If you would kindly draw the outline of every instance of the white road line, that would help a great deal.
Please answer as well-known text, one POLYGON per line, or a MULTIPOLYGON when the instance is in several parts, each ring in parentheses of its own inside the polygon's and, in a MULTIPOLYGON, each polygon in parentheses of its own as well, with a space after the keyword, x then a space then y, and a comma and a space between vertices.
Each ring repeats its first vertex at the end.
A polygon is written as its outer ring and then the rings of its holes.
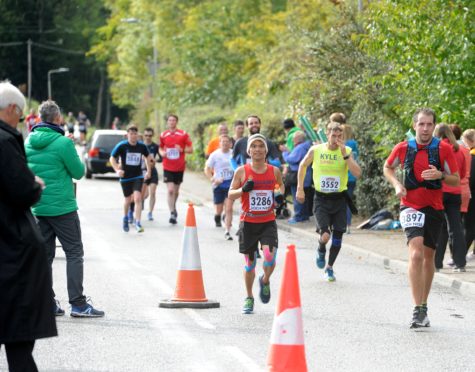
POLYGON ((235 346, 226 346, 225 349, 228 353, 234 357, 245 367, 247 371, 254 372, 263 372, 264 370, 262 367, 257 364, 239 348, 235 346))
POLYGON ((184 309, 184 311, 196 324, 205 329, 214 330, 216 329, 216 326, 212 324, 205 320, 202 316, 198 314, 195 310, 187 308, 188 309, 184 309))

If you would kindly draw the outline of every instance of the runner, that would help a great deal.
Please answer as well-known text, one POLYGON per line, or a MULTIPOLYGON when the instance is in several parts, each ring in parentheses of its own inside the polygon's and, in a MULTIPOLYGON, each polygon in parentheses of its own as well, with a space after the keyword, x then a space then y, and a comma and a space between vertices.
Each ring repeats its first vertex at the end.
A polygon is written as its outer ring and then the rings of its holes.
POLYGON ((350 147, 344 145, 343 130, 340 124, 336 122, 330 122, 327 127, 328 142, 312 146, 303 160, 300 164, 298 174, 298 182, 296 195, 298 202, 305 202, 304 183, 307 167, 312 165, 313 171, 313 179, 315 187, 314 210, 319 237, 316 263, 318 268, 325 268, 324 275, 327 281, 332 282, 336 280, 334 273, 333 266, 341 248, 343 235, 346 230, 347 225, 346 210, 348 205, 354 214, 356 210, 347 192, 348 171, 358 179, 361 175, 361 169, 353 158, 350 147), (327 266, 326 264, 326 245, 330 239, 330 235, 332 239, 327 266))
POLYGON ((239 239, 239 250, 245 257, 244 277, 247 294, 242 312, 244 314, 252 314, 254 306, 254 299, 252 289, 255 277, 256 253, 260 242, 264 258, 263 269, 264 273, 259 278, 260 291, 259 295, 262 302, 267 304, 270 300, 270 278, 274 270, 278 245, 278 233, 275 219, 274 206, 283 202, 284 187, 280 170, 276 167, 266 163, 266 156, 268 152, 267 141, 265 137, 259 134, 254 134, 247 140, 247 152, 251 158, 251 163, 240 167, 235 172, 228 195, 230 199, 235 200, 241 198, 242 213, 240 218, 239 239), (274 187, 277 183, 279 187, 279 197, 274 198, 274 187))
POLYGON ((434 110, 427 108, 422 108, 417 110, 413 117, 413 128, 416 134, 414 139, 397 144, 392 151, 384 166, 384 175, 394 188, 397 197, 401 198, 401 206, 400 221, 406 235, 409 249, 409 264, 408 273, 414 304, 413 316, 409 328, 429 327, 427 302, 435 270, 434 260, 437 240, 442 227, 443 219, 443 207, 442 180, 446 185, 455 186, 459 184, 459 178, 457 170, 457 164, 450 146, 433 137, 436 119, 434 110), (404 180, 401 184, 396 175, 396 167, 404 168, 404 180))
MULTIPOLYGON (((142 190, 142 195, 144 202, 150 196, 149 205, 149 211, 146 218, 150 221, 153 221, 153 212, 156 201, 156 192, 159 180, 158 172, 155 166, 156 161, 161 162, 163 161, 159 153, 159 145, 152 141, 154 133, 153 128, 147 127, 144 131, 143 137, 144 141, 143 141, 149 152, 151 161, 151 177, 145 180, 142 190)), ((143 162, 142 168, 145 173, 146 171, 146 162, 143 162)))
POLYGON ((183 181, 184 172, 186 167, 185 154, 191 154, 193 151, 192 142, 188 134, 183 130, 177 128, 178 120, 178 116, 174 115, 168 115, 167 122, 168 130, 165 130, 160 136, 160 154, 163 158, 164 181, 167 185, 167 200, 170 212, 170 216, 169 223, 173 224, 177 224, 177 217, 176 204, 179 194, 180 185, 183 181))
POLYGON ((220 136, 220 148, 211 153, 206 163, 204 171, 206 176, 209 178, 212 183, 213 193, 213 198, 215 206, 215 221, 216 227, 221 227, 221 217, 223 213, 223 206, 225 210, 225 216, 224 220, 225 224, 225 240, 233 240, 230 231, 232 223, 233 205, 233 200, 228 198, 228 193, 234 172, 231 166, 230 160, 232 155, 231 148, 231 140, 229 136, 225 134, 220 136))
POLYGON ((123 229, 125 232, 129 232, 129 220, 127 216, 131 202, 134 201, 135 205, 135 225, 137 232, 142 233, 144 230, 141 224, 142 200, 141 192, 144 179, 148 180, 151 176, 151 156, 148 151, 146 146, 142 142, 138 142, 138 127, 134 124, 130 124, 127 128, 127 139, 118 143, 114 148, 111 153, 110 161, 113 168, 120 178, 120 183, 122 187, 124 198, 124 206, 123 229), (145 158, 147 170, 145 177, 142 173, 141 164, 143 158, 145 158), (120 157, 120 164, 116 161, 120 157))

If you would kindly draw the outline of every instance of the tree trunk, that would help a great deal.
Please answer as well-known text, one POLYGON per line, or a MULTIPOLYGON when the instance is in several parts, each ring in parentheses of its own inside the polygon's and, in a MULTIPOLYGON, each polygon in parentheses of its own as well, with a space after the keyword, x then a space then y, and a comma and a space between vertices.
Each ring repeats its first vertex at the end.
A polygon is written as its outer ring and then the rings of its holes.
MULTIPOLYGON (((95 120, 95 124, 96 128, 100 127, 104 127, 99 124, 101 123, 102 111, 103 98, 104 90, 104 73, 102 69, 101 68, 100 75, 100 82, 97 99, 97 107, 95 120)), ((105 123, 106 127, 107 127, 108 122, 105 123)))

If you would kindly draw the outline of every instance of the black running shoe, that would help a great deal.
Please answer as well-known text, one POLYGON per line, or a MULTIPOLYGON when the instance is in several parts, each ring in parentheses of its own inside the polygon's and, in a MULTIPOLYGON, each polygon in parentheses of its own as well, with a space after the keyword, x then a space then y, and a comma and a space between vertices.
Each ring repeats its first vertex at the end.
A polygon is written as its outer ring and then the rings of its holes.
POLYGON ((413 317, 410 326, 411 329, 417 328, 430 327, 430 322, 427 315, 427 307, 422 307, 416 306, 413 311, 413 317))

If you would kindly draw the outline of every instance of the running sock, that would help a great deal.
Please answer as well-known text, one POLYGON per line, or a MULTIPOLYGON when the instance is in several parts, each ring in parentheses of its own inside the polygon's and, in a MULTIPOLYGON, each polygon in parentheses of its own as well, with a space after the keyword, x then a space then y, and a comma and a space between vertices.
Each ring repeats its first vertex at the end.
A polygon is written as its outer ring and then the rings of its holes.
POLYGON ((318 251, 323 252, 321 253, 326 253, 326 243, 322 243, 319 239, 318 243, 319 243, 318 251))
POLYGON ((341 247, 337 247, 333 245, 330 247, 330 251, 328 265, 332 267, 340 251, 341 247))

